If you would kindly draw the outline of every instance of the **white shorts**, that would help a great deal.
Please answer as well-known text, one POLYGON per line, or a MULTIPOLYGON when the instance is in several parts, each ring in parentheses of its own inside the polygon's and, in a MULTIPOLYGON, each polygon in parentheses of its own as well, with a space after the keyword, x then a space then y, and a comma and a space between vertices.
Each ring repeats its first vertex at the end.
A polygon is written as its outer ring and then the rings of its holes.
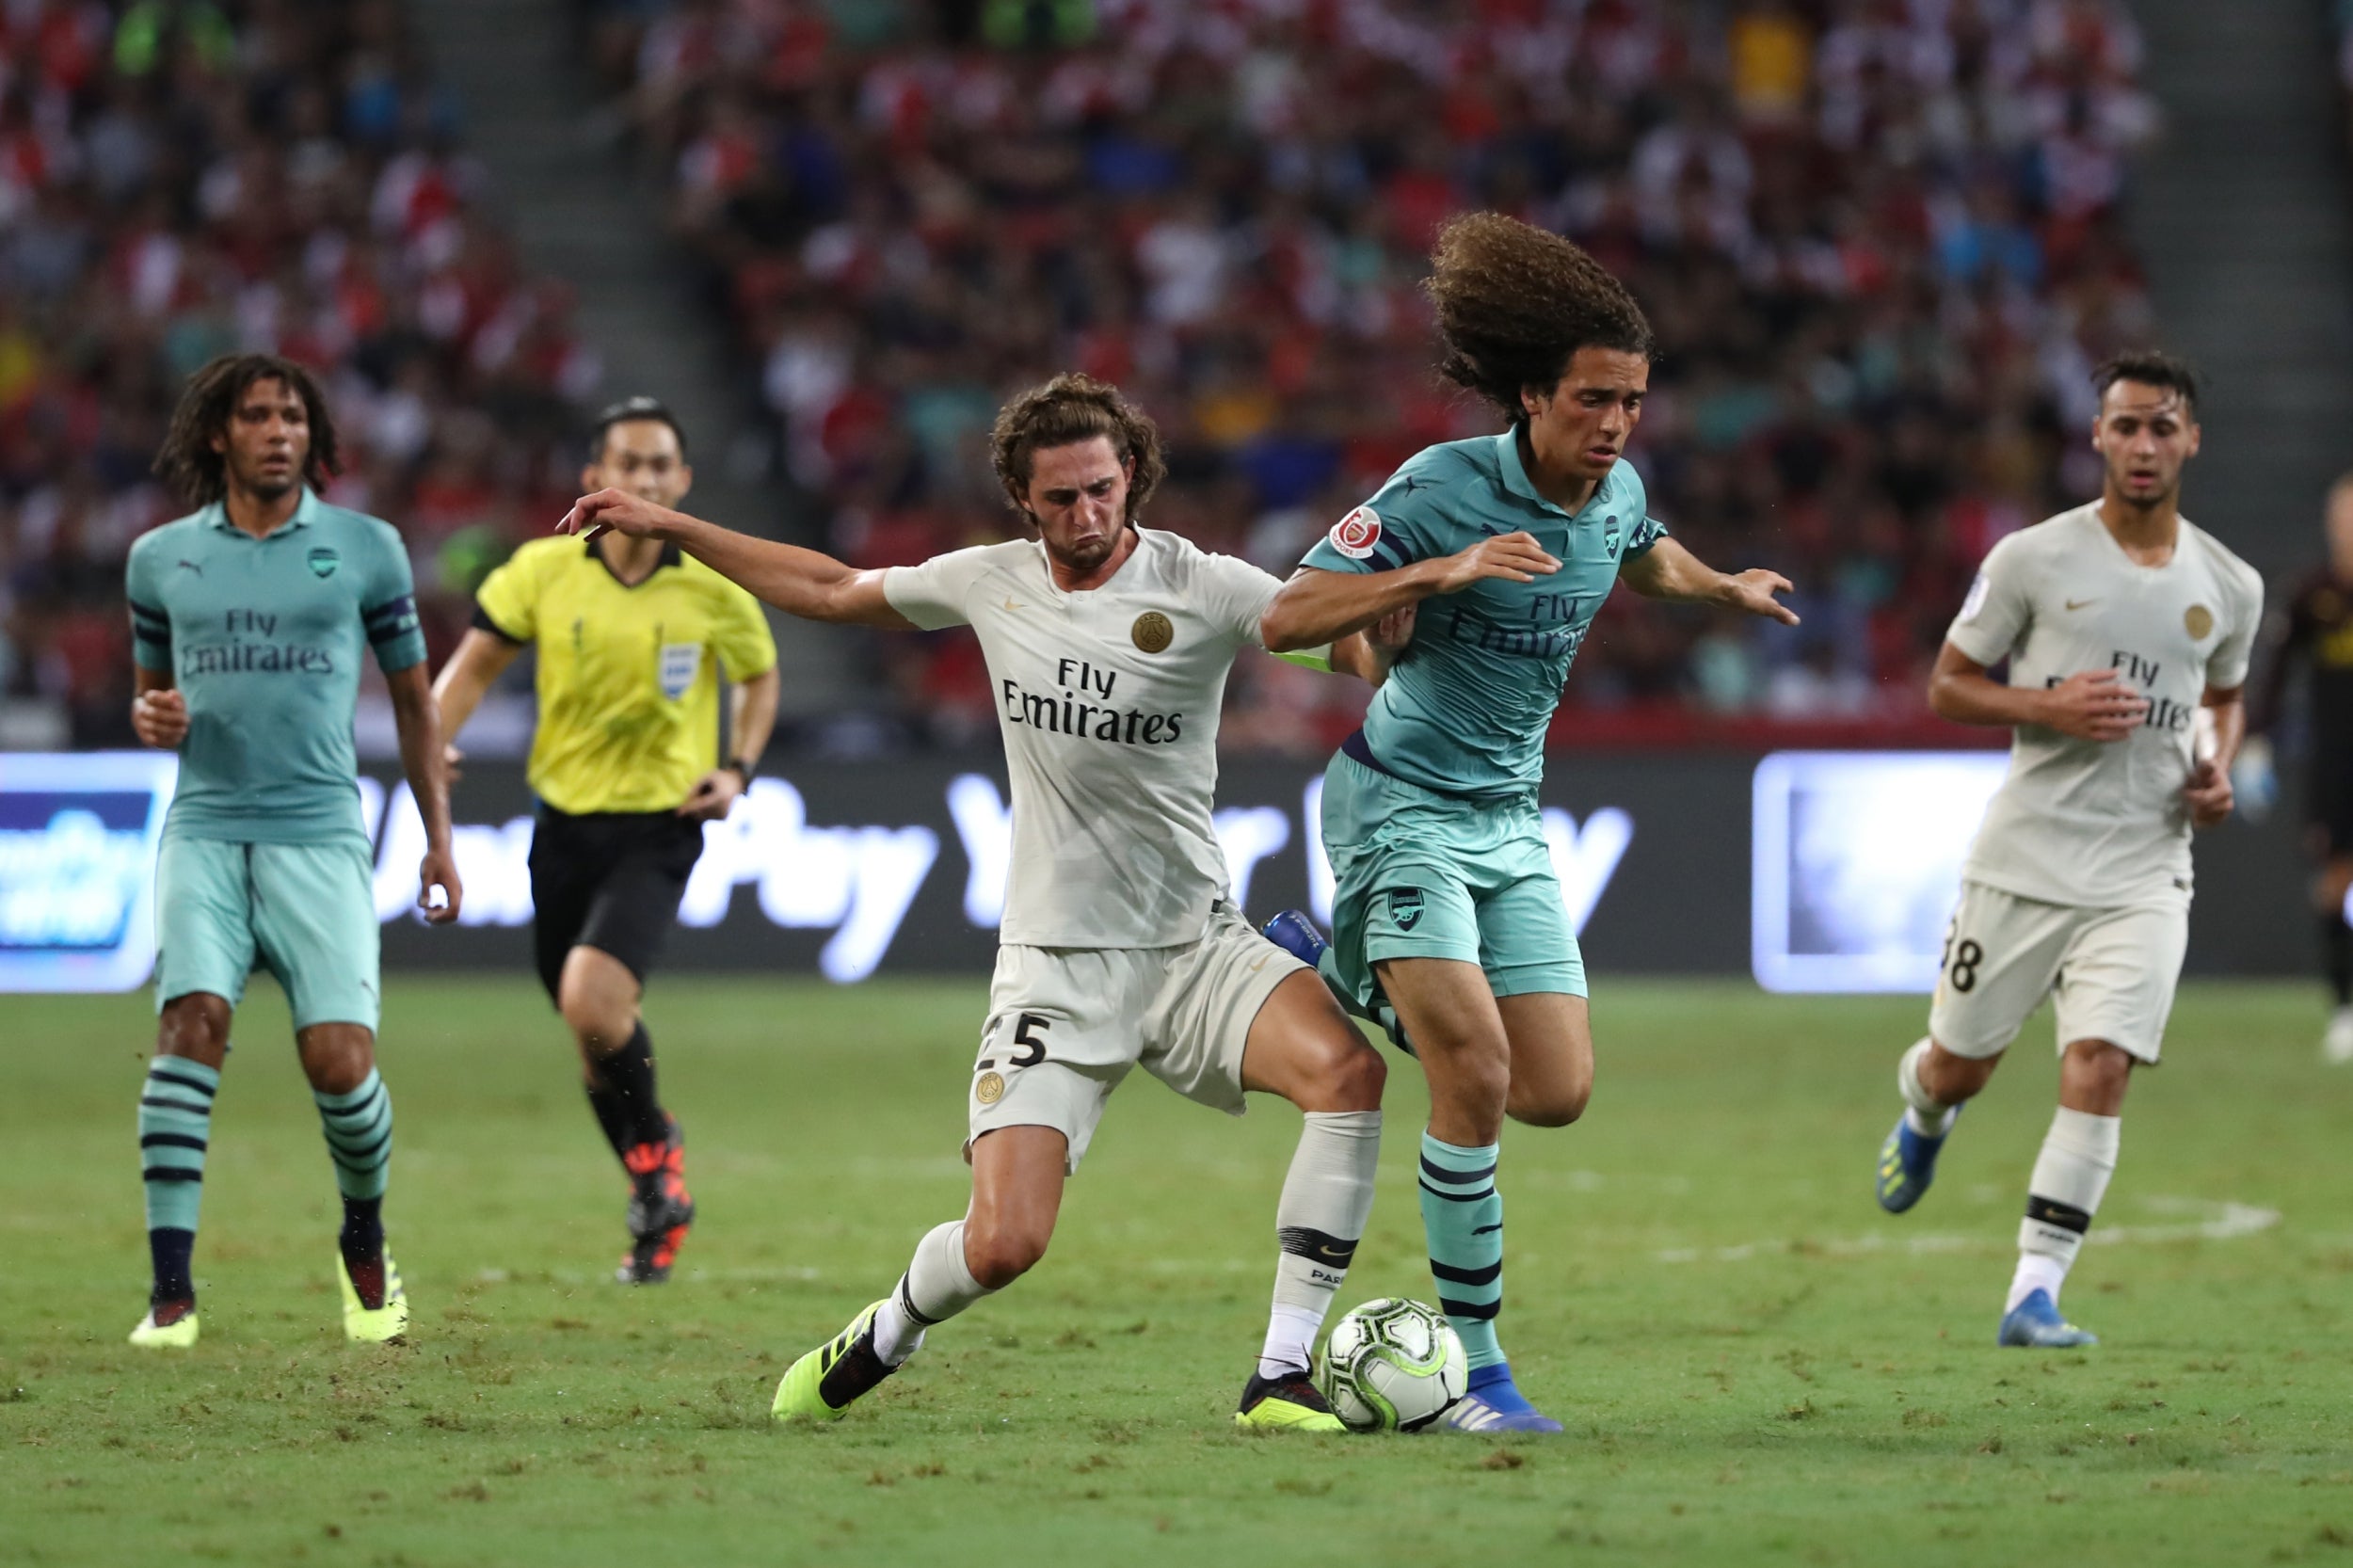
POLYGON ((1931 1038, 1958 1056, 1980 1060, 2005 1051, 2046 995, 2055 997, 2057 1048, 2078 1040, 2105 1040, 2146 1064, 2157 1062, 2187 942, 2187 904, 2166 903, 2105 908, 2053 904, 1966 880, 1950 925, 1929 1021, 1931 1038))
POLYGON ((990 1006, 970 1092, 968 1149, 984 1132, 1010 1126, 1046 1126, 1063 1130, 1068 1142, 1067 1169, 1075 1174, 1113 1089, 1137 1064, 1187 1098, 1238 1116, 1245 1111, 1241 1064, 1250 1026, 1273 988, 1306 967, 1256 931, 1233 905, 1221 902, 1213 908, 1207 932, 1193 944, 1156 949, 1061 949, 1000 946, 992 982, 990 1006))

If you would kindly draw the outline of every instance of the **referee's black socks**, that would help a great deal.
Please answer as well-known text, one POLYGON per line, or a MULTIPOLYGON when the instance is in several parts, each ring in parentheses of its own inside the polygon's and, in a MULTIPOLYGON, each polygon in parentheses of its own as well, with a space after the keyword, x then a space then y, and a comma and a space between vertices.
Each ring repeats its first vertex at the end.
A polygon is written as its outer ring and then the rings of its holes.
POLYGON ((593 1111, 616 1155, 625 1160, 630 1150, 647 1144, 666 1144, 668 1137, 668 1121, 658 1100, 654 1061, 649 1035, 641 1020, 623 1048, 591 1063, 586 1090, 593 1111))

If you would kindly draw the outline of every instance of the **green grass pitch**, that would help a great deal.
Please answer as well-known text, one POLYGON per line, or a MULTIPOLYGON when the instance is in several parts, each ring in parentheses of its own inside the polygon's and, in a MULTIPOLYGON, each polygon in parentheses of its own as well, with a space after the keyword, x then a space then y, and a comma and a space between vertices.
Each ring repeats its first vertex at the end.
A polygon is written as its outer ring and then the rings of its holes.
MULTIPOLYGON (((584 1106, 559 1028, 527 981, 402 978, 390 987, 383 1061, 399 1118, 389 1224, 417 1313, 411 1345, 366 1352, 341 1342, 331 1274, 334 1187, 275 991, 257 985, 218 1104, 198 1262, 206 1339, 193 1355, 145 1355, 123 1344, 146 1288, 132 1112, 152 1028, 144 998, 5 1000, 8 1176, 0 1208, 0 1560, 25 1563, 513 1564, 685 1563, 1640 1563, 2352 1562, 2353 1080, 2317 1062, 2318 1006, 2306 987, 2201 986, 2184 995, 2164 1070, 2139 1075, 2117 1179, 2067 1302, 2107 1343, 2087 1355, 1998 1352, 1991 1344, 2028 1168, 2055 1094, 2046 1016, 1959 1131, 1932 1196, 1902 1222, 1877 1212, 1868 1181, 1919 1001, 1770 1000, 1739 985, 1607 984, 1595 1002, 1600 1088, 1583 1125, 1506 1134, 1510 1256, 1504 1336, 1525 1385, 1570 1428, 1561 1439, 1242 1437, 1228 1423, 1261 1327, 1272 1266, 1272 1208, 1297 1124, 1278 1102, 1229 1123, 1136 1076, 1115 1100, 1041 1271, 964 1319, 837 1429, 778 1433, 765 1413, 783 1367, 889 1285, 921 1230, 962 1208, 962 1093, 984 994, 977 984, 880 984, 857 990, 667 975, 649 1008, 703 1215, 672 1287, 632 1293, 612 1285, 624 1189, 584 1106)), ((1410 1175, 1422 1095, 1412 1064, 1395 1058, 1381 1197, 1344 1299, 1430 1294, 1410 1175)))

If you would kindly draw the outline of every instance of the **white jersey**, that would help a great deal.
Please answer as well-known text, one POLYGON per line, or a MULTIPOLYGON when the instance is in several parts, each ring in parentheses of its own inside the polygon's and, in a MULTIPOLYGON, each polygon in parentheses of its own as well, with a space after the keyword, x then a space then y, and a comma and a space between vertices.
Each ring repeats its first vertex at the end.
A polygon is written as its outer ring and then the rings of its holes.
POLYGON ((1964 878, 2034 900, 2097 908, 2188 898, 2191 886, 2190 823, 2181 792, 2193 767, 2193 715, 2208 687, 2229 691, 2244 684, 2262 608, 2263 583, 2252 568, 2185 519, 2170 560, 2159 567, 2141 566, 2125 553, 2090 504, 2064 513, 2002 539, 1989 554, 1946 640, 1971 660, 1990 666, 2008 657, 2011 687, 2052 686, 2079 672, 2107 668, 2151 703, 2143 725, 2123 741, 2081 741, 2039 725, 2015 728, 2009 773, 1989 808, 1963 869, 1964 878))
POLYGON ((1008 761, 1014 842, 1000 940, 1021 946, 1099 949, 1172 947, 1199 940, 1227 886, 1226 864, 1212 824, 1219 719, 1227 675, 1240 649, 1259 645, 1258 622, 1281 584, 1248 562, 1204 552, 1176 534, 1139 528, 1137 547, 1104 586, 1070 593, 1056 587, 1042 544, 1025 540, 963 550, 885 573, 883 590, 893 608, 924 630, 971 624, 985 656, 1008 761))

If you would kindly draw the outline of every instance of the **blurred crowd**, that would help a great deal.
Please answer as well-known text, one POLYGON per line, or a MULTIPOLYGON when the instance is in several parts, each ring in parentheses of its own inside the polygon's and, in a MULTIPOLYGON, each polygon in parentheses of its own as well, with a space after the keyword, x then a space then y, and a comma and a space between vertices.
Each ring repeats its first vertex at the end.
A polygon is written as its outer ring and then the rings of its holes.
POLYGON ((128 646, 120 597, 121 562, 135 535, 184 510, 148 469, 184 376, 220 351, 261 348, 288 355, 322 374, 341 434, 345 468, 329 499, 394 519, 409 541, 436 656, 452 646, 478 577, 575 489, 581 404, 599 381, 596 355, 570 333, 563 290, 526 274, 476 204, 477 174, 455 146, 456 107, 433 87, 403 7, 392 0, 0 0, 0 696, 45 697, 68 710, 75 744, 127 743, 128 646))
MULTIPOLYGON (((984 449, 991 410, 1006 391, 1066 365, 1119 380, 1154 414, 1173 446, 1173 473, 1151 520, 1287 573, 1309 542, 1420 445, 1496 428, 1493 413, 1442 387, 1419 282, 1434 230, 1458 209, 1497 208, 1576 237, 1633 285, 1662 338, 1652 400, 1632 449, 1660 519, 1711 563, 1775 566, 1799 583, 1799 634, 1615 597, 1576 665, 1564 725, 1667 733, 1715 715, 1898 723, 1919 715, 1923 674, 1977 560, 1996 537, 2092 491, 2090 365, 2151 332, 2146 288, 2117 216, 2129 153, 2153 128, 2135 26, 2121 0, 579 0, 591 49, 632 134, 672 181, 673 216, 756 360, 792 479, 822 499, 838 550, 862 565, 905 561, 1007 528, 984 449)), ((880 651, 912 723, 951 738, 989 724, 989 694, 968 642, 943 637, 918 650, 880 651)), ((1322 744, 1356 700, 1341 683, 1252 661, 1228 733, 1266 744, 1322 744)))
MULTIPOLYGON (((1635 456, 1661 520, 1712 563, 1776 566, 1800 584, 1798 634, 1615 597, 1576 666, 1565 725, 1669 737, 1712 722, 1916 720, 1922 672, 1974 564, 1994 538, 2090 491, 2089 366, 2151 332, 2145 287, 2117 216, 2129 152, 2153 129, 2121 0, 573 0, 617 121, 669 184, 671 219, 740 339, 777 428, 778 478, 814 497, 838 552, 862 565, 906 561, 1009 529, 984 455, 987 422, 1007 391, 1072 365, 1122 382, 1162 424, 1173 470, 1150 520, 1281 572, 1417 446, 1494 428, 1491 412, 1441 385, 1420 283, 1433 233, 1450 212, 1496 207, 1576 236, 1635 286, 1663 343, 1635 456)), ((81 744, 120 740, 126 671, 119 571, 130 537, 181 510, 146 472, 182 376, 216 351, 270 347, 322 370, 348 459, 331 498, 393 518, 411 542, 437 657, 462 625, 472 584, 573 488, 573 435, 600 375, 557 284, 528 275, 476 203, 480 182, 397 0, 0 0, 0 694, 63 702, 81 744)), ((874 706, 904 740, 958 744, 993 727, 985 677, 968 636, 883 640, 874 706)), ((1321 747, 1362 703, 1352 683, 1248 661, 1227 733, 1242 745, 1321 747)))

